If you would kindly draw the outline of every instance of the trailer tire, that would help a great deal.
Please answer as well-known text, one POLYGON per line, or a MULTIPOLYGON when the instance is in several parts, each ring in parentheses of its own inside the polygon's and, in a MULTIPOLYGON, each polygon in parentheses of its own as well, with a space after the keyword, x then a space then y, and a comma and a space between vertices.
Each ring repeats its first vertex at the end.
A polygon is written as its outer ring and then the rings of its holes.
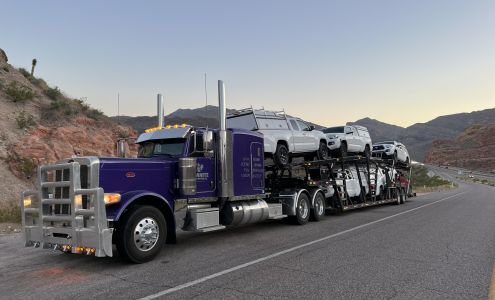
POLYGON ((401 188, 401 204, 404 204, 405 203, 407 199, 407 195, 406 190, 405 188, 401 188))
POLYGON ((143 263, 154 259, 161 251, 166 240, 167 232, 167 226, 165 218, 161 211, 155 207, 151 206, 136 206, 123 216, 119 221, 120 226, 117 229, 117 233, 116 245, 120 256, 125 260, 135 263, 143 263))
POLYGON ((314 221, 319 221, 324 217, 326 209, 325 208, 325 197, 323 193, 321 192, 317 192, 314 199, 313 207, 311 210, 311 219, 314 221))
POLYGON ((392 194, 392 198, 396 201, 392 202, 396 205, 400 205, 402 202, 402 198, 401 193, 399 188, 395 188, 392 194))
POLYGON ((299 194, 296 205, 296 215, 291 217, 293 223, 297 225, 304 225, 309 222, 310 214, 310 201, 308 195, 303 192, 299 194))

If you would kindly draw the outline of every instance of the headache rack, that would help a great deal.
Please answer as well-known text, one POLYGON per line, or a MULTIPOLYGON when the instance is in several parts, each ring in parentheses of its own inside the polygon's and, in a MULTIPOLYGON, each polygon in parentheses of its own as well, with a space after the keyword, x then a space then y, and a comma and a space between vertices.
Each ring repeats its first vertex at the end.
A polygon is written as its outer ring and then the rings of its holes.
POLYGON ((104 199, 104 192, 102 188, 98 187, 95 178, 98 173, 98 163, 79 164, 86 159, 79 159, 80 163, 73 160, 56 164, 38 167, 38 191, 24 191, 21 203, 22 225, 24 230, 26 246, 31 246, 57 250, 73 253, 82 253, 99 257, 112 256, 112 229, 108 228, 104 199))

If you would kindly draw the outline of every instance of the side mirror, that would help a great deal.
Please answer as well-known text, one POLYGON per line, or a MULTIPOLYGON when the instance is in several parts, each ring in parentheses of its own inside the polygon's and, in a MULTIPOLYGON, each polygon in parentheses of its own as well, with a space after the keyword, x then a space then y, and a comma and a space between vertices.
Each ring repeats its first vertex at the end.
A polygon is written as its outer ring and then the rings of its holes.
POLYGON ((204 133, 203 142, 203 150, 206 151, 210 150, 212 149, 213 137, 213 132, 208 130, 204 133))
POLYGON ((311 125, 309 127, 309 131, 313 131, 315 128, 315 126, 311 125))
POLYGON ((127 156, 126 149, 126 140, 124 139, 119 139, 117 142, 117 157, 125 158, 127 156))

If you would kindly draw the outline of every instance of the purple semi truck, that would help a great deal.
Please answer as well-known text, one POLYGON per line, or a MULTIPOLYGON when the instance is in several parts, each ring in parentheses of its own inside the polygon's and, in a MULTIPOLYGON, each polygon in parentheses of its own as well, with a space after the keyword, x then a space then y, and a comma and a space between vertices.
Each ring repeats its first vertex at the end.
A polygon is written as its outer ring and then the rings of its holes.
MULTIPOLYGON (((362 158, 333 159, 295 164, 281 170, 273 166, 265 166, 263 134, 257 132, 226 127, 226 112, 223 81, 218 81, 220 129, 196 128, 185 125, 163 126, 163 103, 160 96, 158 103, 158 127, 147 130, 139 136, 136 142, 139 146, 138 158, 74 157, 49 165, 40 166, 38 170, 38 190, 24 192, 21 204, 23 229, 26 245, 100 257, 113 256, 115 247, 122 258, 139 264, 153 259, 161 250, 166 243, 175 243, 177 230, 206 232, 241 225, 289 217, 297 224, 306 224, 311 217, 315 220, 321 219, 327 209, 343 210, 390 202, 400 203, 405 197, 399 187, 390 180, 388 199, 379 201, 371 191, 357 199, 346 197, 346 180, 338 180, 346 169, 353 167, 360 170, 368 169, 367 181, 371 185, 368 165, 385 163, 362 158)), ((362 185, 366 180, 360 178, 361 190, 365 190, 362 185)))

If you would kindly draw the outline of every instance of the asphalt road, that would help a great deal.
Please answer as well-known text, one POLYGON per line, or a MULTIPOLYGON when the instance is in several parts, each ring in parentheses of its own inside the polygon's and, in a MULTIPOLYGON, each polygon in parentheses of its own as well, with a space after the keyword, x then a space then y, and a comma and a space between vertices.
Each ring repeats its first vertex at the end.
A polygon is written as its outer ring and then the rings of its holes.
MULTIPOLYGON (((399 206, 390 205, 327 216, 323 221, 302 226, 289 225, 282 221, 274 221, 241 228, 203 234, 191 233, 180 234, 178 245, 167 245, 155 262, 139 265, 124 264, 116 258, 100 259, 23 247, 20 235, 0 235, 0 299, 134 299, 148 296, 169 299, 296 299, 300 298, 325 299, 484 299, 488 297, 495 257, 495 188, 481 185, 460 183, 458 188, 447 192, 422 195, 399 206)), ((438 170, 443 175, 455 177, 454 171, 438 170)))

